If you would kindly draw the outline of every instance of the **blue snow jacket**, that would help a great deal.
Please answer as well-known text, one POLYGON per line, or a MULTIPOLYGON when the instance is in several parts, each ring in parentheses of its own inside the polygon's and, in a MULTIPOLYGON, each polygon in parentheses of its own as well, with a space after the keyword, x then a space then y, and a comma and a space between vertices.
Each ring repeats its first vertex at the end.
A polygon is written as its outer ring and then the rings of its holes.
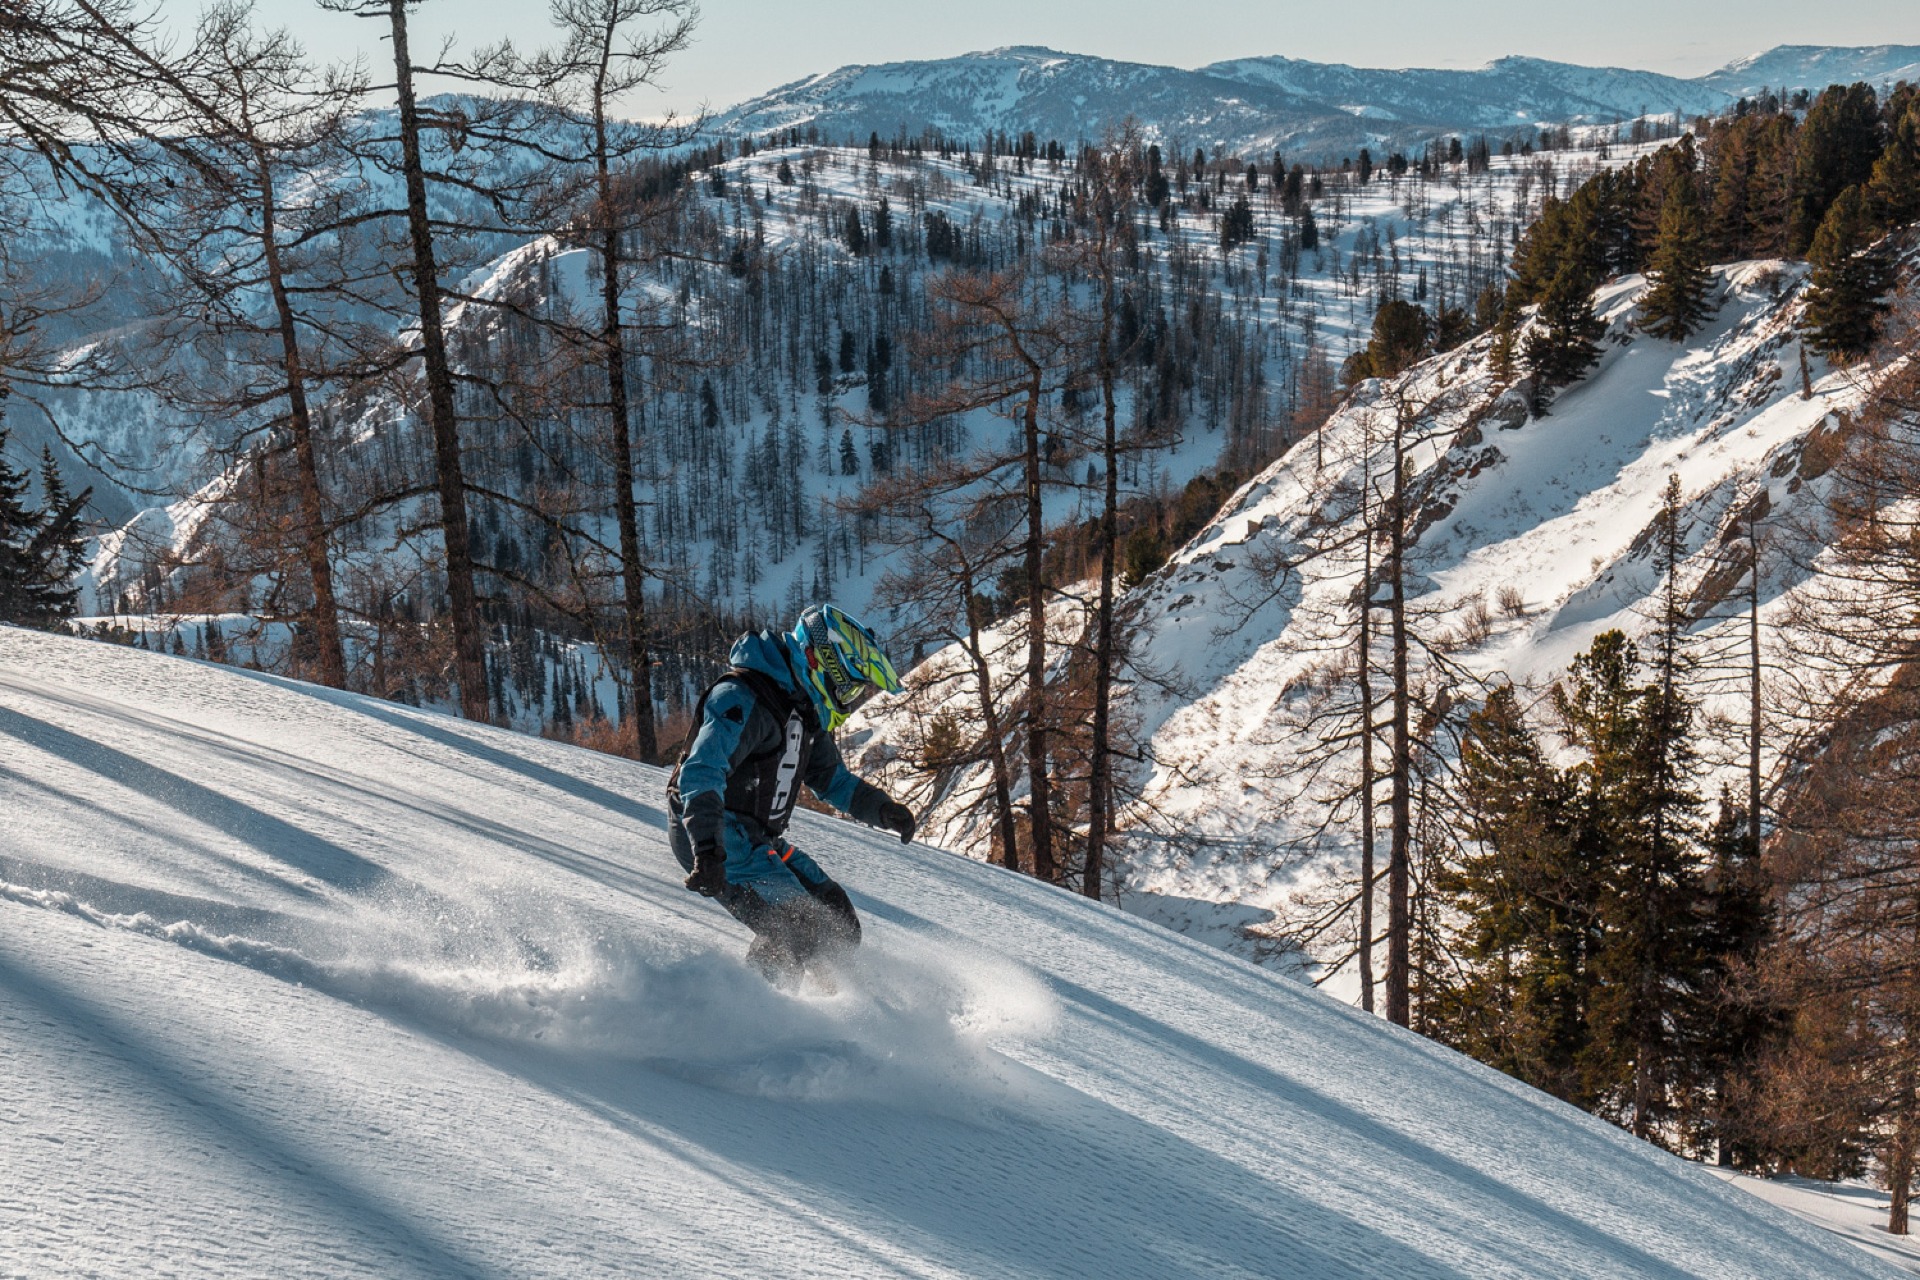
POLYGON ((800 671, 805 660, 785 633, 764 630, 740 637, 730 653, 730 664, 766 677, 788 701, 788 706, 769 706, 741 676, 722 676, 707 694, 693 741, 677 771, 678 817, 691 847, 713 839, 725 851, 728 882, 757 888, 769 899, 784 897, 789 889, 805 892, 796 875, 815 885, 828 879, 817 865, 782 839, 795 788, 803 781, 819 798, 863 822, 873 823, 886 794, 848 771, 832 736, 819 728, 824 717, 800 671))

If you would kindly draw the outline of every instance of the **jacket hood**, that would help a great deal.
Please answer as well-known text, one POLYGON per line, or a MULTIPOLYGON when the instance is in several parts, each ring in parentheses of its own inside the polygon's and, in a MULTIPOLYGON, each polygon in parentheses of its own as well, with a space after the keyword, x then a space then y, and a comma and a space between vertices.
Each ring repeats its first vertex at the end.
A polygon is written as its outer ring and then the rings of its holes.
POLYGON ((784 632, 763 629, 759 631, 742 635, 730 651, 729 660, 732 665, 755 671, 770 677, 792 696, 801 697, 803 690, 815 713, 816 724, 827 724, 827 714, 813 690, 797 676, 795 664, 805 660, 794 653, 790 641, 784 632))

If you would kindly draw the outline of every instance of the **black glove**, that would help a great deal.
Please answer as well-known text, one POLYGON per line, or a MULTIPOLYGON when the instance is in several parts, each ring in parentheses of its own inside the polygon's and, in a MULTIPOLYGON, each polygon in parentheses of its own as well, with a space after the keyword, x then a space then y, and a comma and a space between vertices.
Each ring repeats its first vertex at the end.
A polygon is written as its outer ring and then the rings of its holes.
POLYGON ((917 823, 911 809, 887 797, 876 806, 873 825, 879 828, 896 832, 900 837, 903 844, 910 842, 915 834, 917 823))
POLYGON ((684 881, 685 887, 704 896, 717 897, 724 892, 728 884, 725 874, 725 856, 716 845, 704 844, 694 848, 694 868, 684 881))

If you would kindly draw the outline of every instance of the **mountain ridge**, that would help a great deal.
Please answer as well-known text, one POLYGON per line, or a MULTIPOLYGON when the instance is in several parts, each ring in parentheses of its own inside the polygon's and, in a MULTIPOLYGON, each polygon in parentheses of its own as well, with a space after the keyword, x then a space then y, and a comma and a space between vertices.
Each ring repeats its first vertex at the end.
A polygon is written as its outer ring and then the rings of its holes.
POLYGON ((1772 89, 1818 89, 1833 80, 1865 79, 1877 85, 1920 75, 1920 45, 1851 46, 1785 45, 1746 56, 1702 76, 1683 78, 1626 67, 1593 67, 1522 55, 1502 55, 1475 69, 1368 68, 1272 55, 1233 59, 1187 68, 1072 53, 1038 45, 1008 45, 944 58, 846 65, 788 82, 716 114, 708 128, 716 137, 811 127, 828 139, 935 129, 954 137, 1031 131, 1063 140, 1091 136, 1131 114, 1158 138, 1245 153, 1284 147, 1305 155, 1376 143, 1411 146, 1436 133, 1533 129, 1543 125, 1613 123, 1651 113, 1704 114, 1731 109, 1740 97, 1772 89))

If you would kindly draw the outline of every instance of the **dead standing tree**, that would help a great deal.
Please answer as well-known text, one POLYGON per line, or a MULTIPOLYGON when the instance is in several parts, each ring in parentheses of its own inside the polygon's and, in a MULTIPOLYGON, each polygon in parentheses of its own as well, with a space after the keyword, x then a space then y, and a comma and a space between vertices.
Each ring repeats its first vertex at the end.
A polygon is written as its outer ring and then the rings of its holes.
POLYGON ((1775 1099, 1806 1092, 1810 1082, 1837 1081, 1843 1101, 1811 1146, 1872 1149, 1891 1195, 1888 1231, 1907 1234, 1913 1182, 1920 1173, 1920 837, 1920 630, 1920 521, 1912 496, 1920 490, 1920 371, 1912 364, 1919 327, 1901 326, 1898 340, 1908 358, 1878 379, 1860 416, 1814 442, 1831 463, 1827 506, 1800 542, 1819 551, 1799 566, 1814 576, 1791 599, 1782 642, 1793 658, 1793 685, 1781 711, 1800 725, 1777 801, 1778 829, 1767 856, 1782 887, 1776 970, 1780 996, 1801 1011, 1781 1069, 1762 1088, 1775 1099), (1823 1016, 1825 1034, 1804 1034, 1806 1025, 1823 1016))
MULTIPOLYGON (((337 159, 365 90, 356 76, 317 77, 286 32, 256 33, 245 4, 222 3, 204 13, 194 37, 204 65, 183 75, 162 69, 167 88, 191 111, 198 128, 174 144, 193 158, 150 218, 149 247, 173 267, 181 294, 177 313, 189 319, 172 336, 182 343, 210 345, 215 379, 172 388, 168 397, 232 433, 220 446, 236 463, 262 449, 257 475, 290 457, 295 512, 290 540, 310 594, 302 652, 293 656, 324 685, 346 687, 347 665, 329 543, 333 530, 316 441, 314 391, 364 373, 349 351, 366 340, 348 337, 346 313, 380 283, 385 271, 355 257, 341 228, 354 217, 354 199, 309 176, 337 159)), ((255 516, 272 525, 271 495, 251 493, 255 516)))
POLYGON ((193 131, 195 112, 167 87, 167 79, 189 74, 204 64, 206 54, 195 46, 174 50, 156 13, 129 0, 13 0, 0 11, 0 160, 14 177, 24 176, 23 156, 36 157, 56 184, 75 186, 105 202, 122 222, 136 228, 143 225, 147 199, 165 189, 175 160, 174 142, 193 131))
MULTIPOLYGON (((992 478, 1004 468, 951 465, 928 472, 901 475, 878 482, 863 495, 869 509, 891 513, 906 562, 883 581, 879 598, 917 621, 905 637, 920 647, 956 647, 961 657, 951 675, 968 687, 958 702, 979 716, 972 747, 964 746, 961 715, 949 709, 955 742, 940 744, 933 724, 922 728, 922 766, 937 775, 984 763, 991 824, 1001 863, 1012 871, 1020 868, 1013 786, 1015 769, 1009 751, 1002 676, 984 600, 990 583, 1018 551, 1018 525, 1007 517, 1009 495, 992 478)), ((943 673, 918 666, 909 680, 913 695, 948 705, 951 700, 939 690, 943 673)))
POLYGON ((424 107, 416 87, 418 76, 444 77, 467 83, 487 77, 442 58, 431 63, 416 62, 409 44, 409 13, 421 0, 319 0, 323 9, 387 23, 395 80, 377 88, 393 92, 397 104, 395 137, 368 139, 364 154, 370 164, 398 172, 404 195, 403 207, 386 213, 401 220, 406 229, 407 281, 413 302, 428 424, 432 438, 439 528, 443 538, 448 612, 453 637, 454 669, 463 715, 472 720, 490 720, 491 706, 484 633, 475 581, 475 561, 469 538, 468 495, 453 363, 449 355, 438 229, 444 225, 430 204, 429 186, 462 193, 497 209, 508 203, 501 190, 480 178, 491 148, 512 145, 514 106, 469 102, 470 106, 424 107), (423 142, 429 133, 441 133, 452 155, 479 143, 462 168, 429 167, 423 142))
POLYGON ((53 353, 28 337, 42 319, 82 317, 91 305, 112 293, 119 280, 56 291, 9 251, 12 235, 30 231, 44 192, 62 200, 76 192, 100 202, 121 225, 137 236, 151 233, 150 210, 168 194, 181 167, 193 164, 193 153, 179 145, 193 135, 198 115, 170 84, 207 66, 207 52, 194 45, 175 50, 157 14, 128 0, 19 0, 0 9, 0 217, 8 231, 0 241, 0 301, 10 348, 0 354, 0 371, 18 402, 30 403, 78 457, 115 464, 121 484, 135 489, 129 470, 98 440, 73 440, 39 391, 79 387, 110 391, 152 387, 150 370, 123 359, 120 342, 92 342, 81 352, 53 353))
POLYGON ((1100 564, 1091 649, 1093 680, 1087 794, 1087 829, 1081 887, 1086 896, 1098 898, 1112 825, 1113 792, 1112 701, 1117 658, 1115 573, 1118 548, 1119 471, 1122 448, 1117 424, 1119 367, 1129 354, 1118 333, 1124 260, 1138 252, 1133 240, 1136 190, 1144 174, 1141 139, 1131 122, 1100 148, 1085 151, 1073 214, 1065 226, 1079 232, 1054 247, 1049 256, 1053 267, 1087 274, 1094 297, 1088 322, 1077 326, 1082 345, 1091 334, 1091 376, 1100 389, 1102 433, 1099 442, 1104 471, 1097 542, 1100 564))
POLYGON ((989 409, 1004 413, 1017 424, 1025 528, 1020 550, 1025 602, 1026 649, 1025 729, 1030 803, 1030 844, 1035 877, 1055 883, 1061 876, 1055 844, 1049 743, 1047 589, 1044 572, 1046 468, 1042 409, 1066 382, 1069 338, 1058 319, 1058 309, 1038 294, 1042 285, 1017 271, 987 275, 953 272, 933 280, 927 291, 936 316, 935 349, 956 368, 956 378, 946 392, 916 410, 919 416, 954 415, 989 409))
POLYGON ((666 195, 646 196, 621 179, 636 157, 658 153, 690 140, 698 125, 680 126, 672 120, 641 126, 614 118, 615 104, 638 89, 655 84, 668 56, 687 47, 699 12, 692 0, 554 0, 550 12, 563 34, 562 46, 533 60, 526 70, 564 120, 574 121, 577 142, 570 146, 546 145, 547 158, 565 170, 584 171, 585 210, 567 219, 567 233, 583 237, 599 261, 601 314, 598 329, 587 338, 604 376, 613 478, 613 503, 621 569, 623 636, 631 674, 634 750, 642 761, 658 757, 651 654, 653 642, 645 595, 648 567, 639 534, 629 333, 637 327, 646 338, 659 339, 677 328, 670 319, 651 321, 625 310, 624 296, 636 259, 657 258, 665 251, 654 233, 667 221, 666 195), (636 35, 633 26, 649 22, 658 24, 636 35))
POLYGON ((1386 942, 1385 1012, 1390 1021, 1411 1025, 1419 880, 1415 855, 1421 831, 1444 828, 1427 810, 1450 803, 1442 740, 1466 700, 1461 689, 1478 682, 1454 654, 1475 629, 1473 606, 1415 599, 1419 539, 1427 513, 1457 470, 1447 453, 1472 432, 1469 404, 1460 393, 1432 392, 1410 377, 1381 384, 1370 402, 1353 402, 1322 441, 1287 464, 1310 495, 1314 512, 1292 539, 1255 558, 1265 585, 1259 594, 1236 603, 1245 620, 1277 604, 1286 610, 1293 643, 1308 662, 1286 689, 1276 712, 1272 745, 1299 745, 1288 760, 1276 805, 1304 818, 1290 846, 1311 857, 1350 827, 1359 835, 1360 871, 1357 887, 1311 905, 1311 915, 1290 933, 1302 946, 1342 931, 1355 913, 1354 944, 1331 968, 1358 961, 1364 1008, 1373 1008, 1375 947, 1386 942), (1374 896, 1383 881, 1387 890, 1385 929, 1376 928, 1374 896), (1382 835, 1387 845, 1384 868, 1379 858, 1382 835))

